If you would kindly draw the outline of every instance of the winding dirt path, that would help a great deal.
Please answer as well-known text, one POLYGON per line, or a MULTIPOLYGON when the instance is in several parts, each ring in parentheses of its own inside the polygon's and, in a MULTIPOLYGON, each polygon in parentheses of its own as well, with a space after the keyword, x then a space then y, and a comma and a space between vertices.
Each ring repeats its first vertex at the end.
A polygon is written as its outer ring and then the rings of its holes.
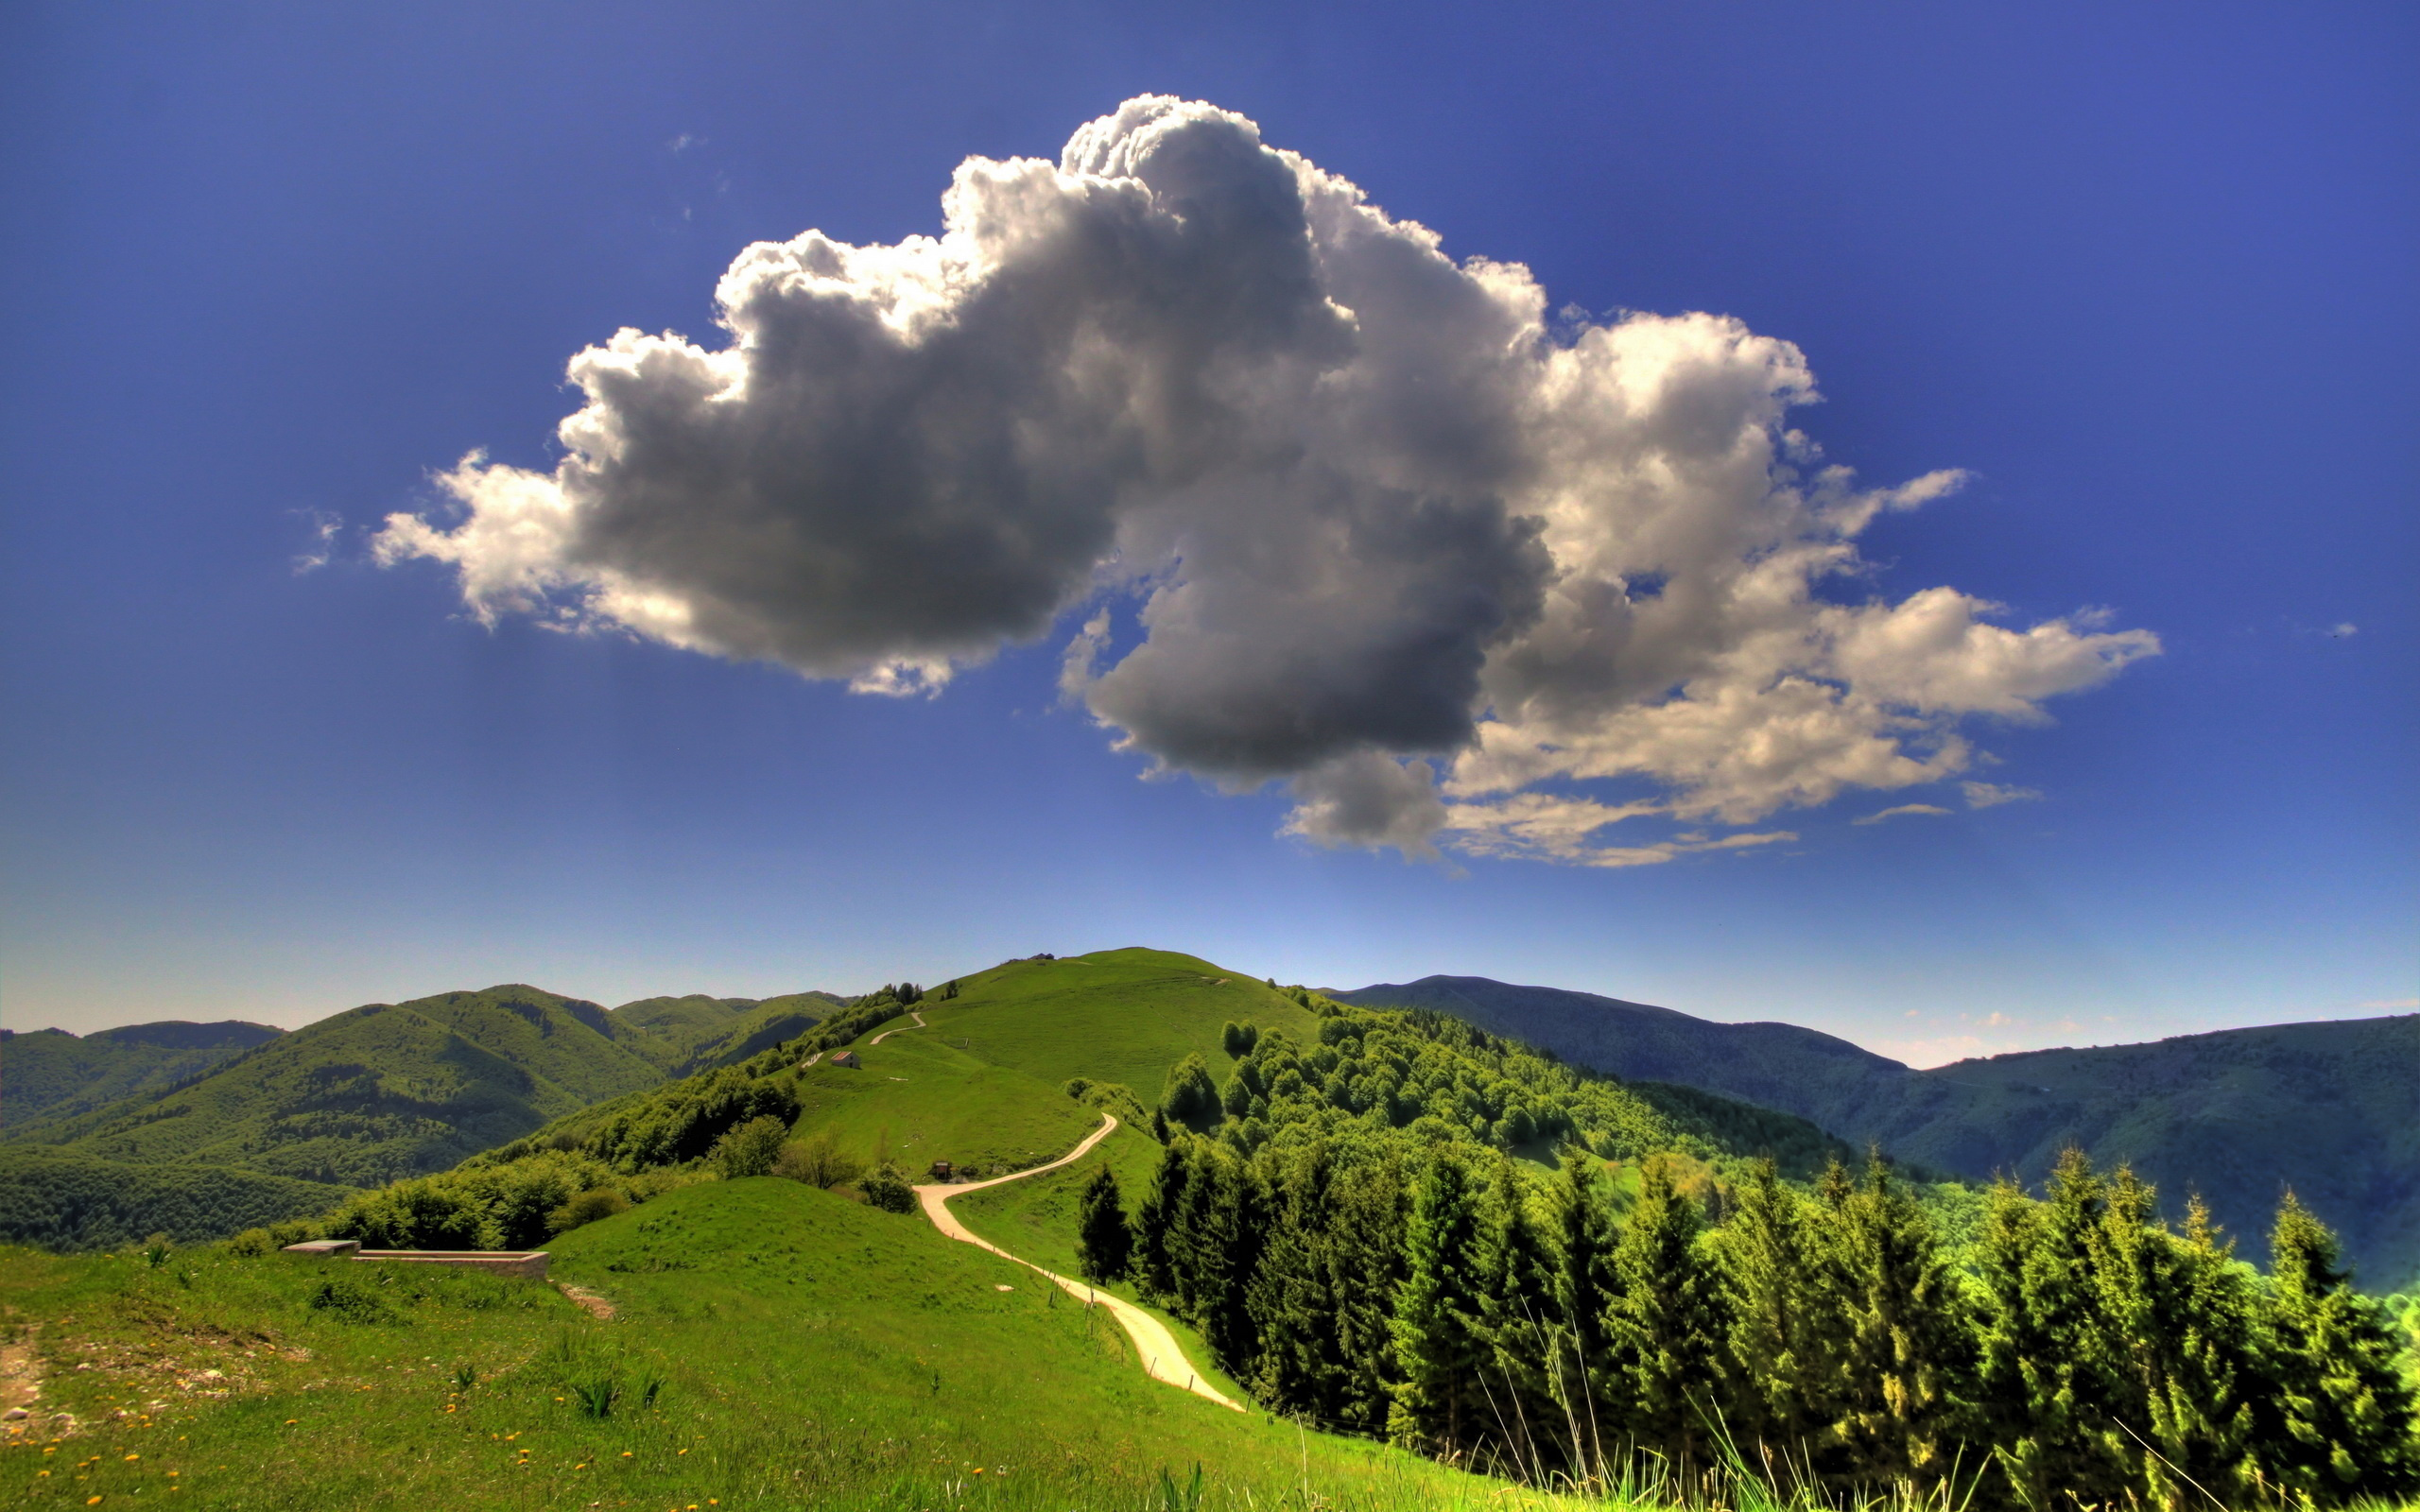
POLYGON ((1133 1340, 1147 1374, 1235 1411, 1246 1410, 1198 1376, 1166 1325, 1135 1305, 1080 1280, 1054 1273, 1013 1255, 967 1229, 946 1206, 953 1197, 1059 1169, 1080 1160, 1118 1126, 1114 1115, 1105 1114, 1101 1125, 1064 1158, 1005 1177, 967 1184, 925 1183, 914 1188, 925 1214, 945 1236, 971 1244, 1033 1270, 1088 1305, 1105 1307, 1133 1340))
POLYGON ((928 1026, 918 1010, 911 1009, 908 1016, 915 1020, 914 1025, 901 1025, 885 1030, 866 1042, 869 1048, 879 1044, 884 1039, 910 1027, 921 1028, 928 1026))

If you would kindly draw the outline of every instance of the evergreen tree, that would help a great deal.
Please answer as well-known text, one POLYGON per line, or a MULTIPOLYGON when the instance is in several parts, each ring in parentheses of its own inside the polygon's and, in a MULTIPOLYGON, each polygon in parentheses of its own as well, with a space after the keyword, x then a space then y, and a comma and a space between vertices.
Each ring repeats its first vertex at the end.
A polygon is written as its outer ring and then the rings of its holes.
POLYGON ((1392 1149, 1381 1158, 1361 1160, 1337 1177, 1330 1192, 1334 1211, 1321 1257, 1335 1303, 1334 1351, 1340 1367, 1331 1417, 1336 1423, 1374 1435, 1387 1431, 1399 1375, 1394 1332, 1397 1301, 1405 1279, 1408 1255, 1409 1199, 1400 1158, 1392 1149))
POLYGON ((2258 1383, 2257 1321, 2251 1272, 2232 1260, 2232 1244, 2220 1244, 2204 1203, 2193 1197, 2181 1240, 2147 1221, 2150 1192, 2121 1171, 2105 1221, 2103 1307, 2116 1325, 2118 1368, 2128 1379, 2128 1395, 2147 1419, 2138 1475, 2148 1503, 2165 1512, 2180 1512, 2209 1496, 2235 1506, 2256 1496, 2259 1476, 2251 1447, 2257 1424, 2248 1394, 2258 1383))
POLYGON ((1560 1330, 1556 1357, 1556 1396, 1576 1424, 1575 1452, 1584 1474, 1604 1469, 1609 1436, 1616 1427, 1622 1401, 1604 1319, 1619 1284, 1613 1263, 1616 1238, 1597 1160, 1575 1143, 1563 1150, 1550 1199, 1555 1239, 1552 1319, 1560 1330))
POLYGON ((1723 1365, 1725 1324, 1717 1279, 1700 1248, 1703 1221, 1696 1201, 1676 1188, 1669 1161, 1656 1158, 1644 1170, 1640 1194, 1624 1226, 1614 1257, 1619 1289, 1605 1315, 1624 1404, 1623 1432, 1637 1446, 1662 1455, 1680 1473, 1713 1463, 1710 1418, 1725 1396, 1723 1365))
POLYGON ((1962 1389, 1973 1366, 1973 1340, 1958 1279, 1920 1205, 1876 1155, 1871 1159, 1862 1180, 1836 1210, 1826 1275, 1840 1301, 1818 1314, 1839 1317, 1837 1402, 1821 1446, 1849 1480, 1861 1485, 1909 1484, 1928 1489, 1953 1473, 1966 1410, 1962 1389))
POLYGON ((1780 1181, 1772 1160, 1758 1160, 1736 1194, 1732 1214, 1718 1237, 1719 1260, 1729 1321, 1728 1342, 1734 1380, 1738 1383, 1731 1429, 1739 1445, 1759 1444, 1764 1452, 1752 1457, 1804 1465, 1810 1460, 1816 1432, 1839 1418, 1840 1349, 1848 1328, 1841 1314, 1841 1288, 1824 1284, 1824 1232, 1816 1214, 1838 1211, 1830 1206, 1815 1210, 1780 1181))
POLYGON ((1080 1272, 1085 1280, 1102 1284, 1124 1279, 1132 1270, 1132 1235, 1115 1175, 1105 1162, 1084 1188, 1080 1203, 1077 1247, 1080 1272))
POLYGON ((1392 1440, 1451 1460, 1465 1455, 1482 1440, 1492 1418, 1479 1373, 1490 1358, 1478 1313, 1484 1279, 1477 1265, 1479 1216, 1478 1194, 1463 1158, 1450 1146, 1435 1148, 1416 1185, 1405 1236, 1405 1264, 1392 1330, 1397 1372, 1387 1429, 1392 1440))
POLYGON ((1474 1262, 1481 1280, 1478 1317, 1493 1360, 1481 1380, 1495 1427, 1515 1463, 1539 1475, 1569 1465, 1577 1443, 1576 1419, 1558 1400, 1555 1375, 1561 1331, 1552 1323, 1556 1263, 1547 1235, 1530 1211, 1527 1187, 1514 1162, 1499 1152, 1488 1163, 1488 1180, 1482 1194, 1474 1262))
POLYGON ((1270 1222, 1260 1259, 1249 1284, 1249 1304, 1259 1352, 1253 1388, 1261 1402, 1280 1409, 1305 1412, 1320 1421, 1331 1420, 1337 1409, 1343 1364, 1334 1349, 1338 1298, 1332 1289, 1333 1274, 1322 1262, 1330 1222, 1330 1189, 1335 1172, 1334 1156, 1323 1140, 1262 1159, 1261 1182, 1269 1194, 1270 1222))
POLYGON ((2415 1423, 2413 1389, 2396 1369, 2397 1342, 2377 1304, 2356 1293, 2340 1263, 2337 1238, 2289 1193, 2278 1212, 2272 1237, 2272 1264, 2267 1306, 2273 1426, 2267 1457, 2272 1475, 2308 1503, 2334 1505, 2363 1498, 2398 1499, 2420 1489, 2420 1423, 2415 1423))
POLYGON ((1176 1216, 1184 1203, 1191 1164, 1189 1158, 1190 1136, 1164 1141, 1163 1152, 1155 1170, 1152 1186, 1138 1209, 1135 1221, 1135 1242, 1130 1254, 1140 1289, 1146 1297, 1169 1300, 1177 1295, 1176 1266, 1170 1245, 1176 1216))
POLYGON ((2130 1488, 2128 1440, 2100 1409, 2116 1391, 2106 1367, 2107 1339, 2092 1271, 2092 1258, 2105 1203, 2105 1187, 2081 1151, 2068 1149, 2054 1171, 2047 1201, 2034 1204, 2005 1181, 1992 1192, 1977 1259, 1987 1303, 1979 1373, 1978 1399, 1995 1456, 2021 1504, 2037 1509, 2123 1500, 2130 1488))

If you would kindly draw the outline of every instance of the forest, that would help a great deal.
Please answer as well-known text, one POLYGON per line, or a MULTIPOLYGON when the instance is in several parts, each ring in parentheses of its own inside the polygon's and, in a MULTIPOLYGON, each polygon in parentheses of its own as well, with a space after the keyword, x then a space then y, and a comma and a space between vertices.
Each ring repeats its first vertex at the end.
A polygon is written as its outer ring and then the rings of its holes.
POLYGON ((2181 1228, 2162 1223, 2152 1187, 2070 1153, 2038 1199, 2005 1182, 1991 1191, 1970 1236, 1950 1237, 1905 1176, 1875 1158, 1855 1177, 1837 1160, 1797 1184, 1772 1160, 1727 1163, 1711 1181, 1667 1154, 1639 1160, 1623 1214, 1604 1158, 1626 1140, 1567 1140, 1552 1173, 1507 1153, 1522 1129, 1564 1138, 1572 1089, 1507 1057, 1495 1084, 1464 1056, 1461 1078, 1422 1077, 1425 1021, 1321 1002, 1320 1047, 1307 1053, 1242 1025, 1227 1041, 1236 1065, 1209 1118, 1195 1071, 1178 1069, 1162 1109, 1167 1147, 1122 1233, 1123 1197, 1099 1181, 1087 1196, 1082 1256, 1098 1280, 1130 1273, 1141 1290, 1199 1328, 1220 1365, 1270 1409, 1536 1482, 1616 1483, 1646 1462, 1685 1480, 1744 1466, 1771 1482, 1851 1493, 1895 1491, 1973 1507, 2285 1502, 2325 1506, 2420 1489, 2411 1385, 2399 1372, 2397 1328, 2348 1283, 2332 1233, 2289 1195, 2277 1213, 2264 1277, 2188 1202, 2181 1228))

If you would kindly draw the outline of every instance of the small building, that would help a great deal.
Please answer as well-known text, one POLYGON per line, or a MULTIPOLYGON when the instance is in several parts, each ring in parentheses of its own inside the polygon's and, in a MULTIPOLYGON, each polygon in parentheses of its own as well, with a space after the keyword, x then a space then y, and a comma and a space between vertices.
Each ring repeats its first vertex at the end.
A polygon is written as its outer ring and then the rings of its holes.
POLYGON ((856 1069, 861 1069, 861 1060, 854 1051, 843 1050, 837 1053, 830 1057, 829 1063, 835 1066, 856 1069))
POLYGON ((930 1167, 930 1174, 938 1182, 948 1182, 953 1180, 953 1163, 946 1160, 933 1161, 930 1167))

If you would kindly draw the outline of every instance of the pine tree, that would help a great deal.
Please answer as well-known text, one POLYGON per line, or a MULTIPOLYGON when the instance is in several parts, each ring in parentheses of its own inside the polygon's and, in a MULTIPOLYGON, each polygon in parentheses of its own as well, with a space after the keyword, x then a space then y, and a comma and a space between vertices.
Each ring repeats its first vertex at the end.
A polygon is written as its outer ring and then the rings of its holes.
POLYGON ((1393 1440, 1450 1459, 1465 1454, 1480 1441, 1491 1418, 1479 1376, 1490 1356, 1478 1314, 1483 1279, 1477 1267, 1479 1211, 1471 1176, 1460 1154, 1448 1146, 1436 1148, 1416 1185, 1405 1237, 1405 1266, 1392 1331, 1398 1375, 1387 1428, 1393 1440))
MULTIPOLYGON (((2258 1465, 2252 1452, 2257 1423, 2248 1396, 2258 1383, 2257 1319, 2251 1272, 2232 1260, 2232 1243, 2221 1244, 2204 1201, 2192 1197, 2182 1239, 2156 1230, 2148 1261, 2129 1261, 2121 1247, 2128 1240, 2123 1228, 2113 1231, 2109 1270, 2135 1275, 2135 1287, 2145 1299, 2133 1333, 2120 1331, 2122 1368, 2134 1373, 2148 1423, 2140 1473, 2147 1502, 2165 1512, 2179 1512, 2210 1497, 2234 1506, 2255 1496, 2258 1465)), ((2141 1205, 2130 1196, 2111 1201, 2111 1220, 2141 1205)))
POLYGON ((1084 1188, 1080 1203, 1077 1247, 1080 1272, 1087 1280, 1103 1284, 1124 1279, 1131 1271, 1132 1237, 1115 1174, 1105 1162, 1084 1188))
POLYGON ((1574 1418, 1558 1401, 1555 1374, 1561 1330, 1552 1324, 1555 1266, 1547 1237, 1530 1210, 1529 1193, 1516 1164, 1499 1152, 1489 1160, 1474 1259, 1481 1280, 1478 1317, 1492 1358, 1481 1379, 1497 1437, 1507 1445, 1515 1463, 1537 1474, 1570 1465, 1576 1441, 1574 1418))
POLYGON ((1338 1300, 1331 1288, 1334 1277, 1322 1261, 1331 1216, 1330 1189, 1335 1173, 1335 1159, 1325 1141, 1317 1141, 1279 1156, 1266 1153, 1260 1160, 1260 1180, 1269 1194, 1269 1230, 1248 1289, 1248 1300, 1259 1354, 1252 1389, 1263 1403, 1281 1409, 1307 1413, 1322 1422, 1334 1418, 1342 1369, 1333 1349, 1338 1300))
POLYGON ((2272 1265, 2267 1302, 2273 1422, 2266 1457, 2273 1476, 2308 1503, 2330 1506, 2363 1498, 2396 1499, 2420 1489, 2420 1423, 2415 1423, 2413 1391, 2396 1369, 2397 1342, 2377 1304, 2356 1293, 2340 1263, 2337 1238, 2289 1193, 2279 1210, 2272 1238, 2272 1265))
POLYGON ((1662 1455, 1681 1474, 1713 1463, 1711 1418, 1726 1393, 1723 1383, 1725 1321, 1716 1276, 1698 1245, 1703 1228, 1697 1203, 1675 1185, 1668 1160, 1651 1160, 1614 1255, 1619 1291, 1608 1309, 1606 1323, 1624 1400, 1624 1432, 1637 1446, 1662 1455))
POLYGON ((1616 1234, 1597 1160, 1582 1146, 1574 1143, 1563 1150, 1550 1200, 1554 1228, 1553 1321, 1559 1330, 1556 1392, 1566 1415, 1575 1420, 1575 1451, 1584 1475, 1606 1469, 1608 1440, 1616 1434, 1622 1399, 1604 1319, 1619 1284, 1614 1266, 1616 1234))
POLYGON ((1395 1306, 1406 1276, 1408 1195, 1400 1159, 1391 1151, 1381 1159, 1361 1161, 1339 1176, 1330 1190, 1333 1211, 1321 1254, 1329 1292, 1336 1301, 1332 1349, 1340 1368, 1331 1420, 1371 1434, 1385 1433, 1399 1380, 1394 1335, 1395 1306))
POLYGON ((1973 1366, 1973 1340, 1958 1279, 1921 1205, 1876 1155, 1858 1185, 1837 1208, 1828 1273, 1839 1300, 1836 1309, 1819 1310, 1840 1319, 1838 1402, 1823 1439, 1848 1480, 1863 1486, 1908 1483, 1926 1490, 1952 1474, 1965 1418, 1964 1385, 1973 1366))
POLYGON ((1772 1160, 1758 1160, 1735 1194, 1734 1210, 1718 1236, 1718 1253, 1729 1320, 1728 1347, 1737 1390, 1731 1427, 1737 1444, 1761 1446, 1756 1461, 1769 1457, 1799 1467, 1809 1463, 1817 1431, 1839 1418, 1839 1349, 1848 1329, 1841 1313, 1841 1288, 1825 1284, 1819 1271, 1827 1260, 1817 1211, 1826 1215, 1838 1211, 1828 1207, 1811 1211, 1806 1201, 1781 1183, 1772 1160))
POLYGON ((2092 1257, 2106 1198, 2103 1184, 2081 1151, 2070 1149, 2060 1159, 2045 1203, 2031 1203, 2010 1182, 1997 1185, 1991 1195, 1978 1254, 1978 1270, 1987 1299, 1978 1385, 1979 1404, 1995 1457, 2023 1505, 2038 1509, 2122 1500, 2130 1488, 2125 1435, 2100 1410, 2114 1391, 2107 1367, 2107 1337, 2092 1274, 2092 1257))
POLYGON ((1175 1258, 1169 1246, 1176 1216, 1183 1205, 1191 1166, 1189 1153, 1190 1136, 1165 1141, 1151 1186, 1135 1216, 1135 1240, 1131 1255, 1140 1289, 1146 1297, 1168 1300, 1176 1297, 1178 1289, 1175 1258))

